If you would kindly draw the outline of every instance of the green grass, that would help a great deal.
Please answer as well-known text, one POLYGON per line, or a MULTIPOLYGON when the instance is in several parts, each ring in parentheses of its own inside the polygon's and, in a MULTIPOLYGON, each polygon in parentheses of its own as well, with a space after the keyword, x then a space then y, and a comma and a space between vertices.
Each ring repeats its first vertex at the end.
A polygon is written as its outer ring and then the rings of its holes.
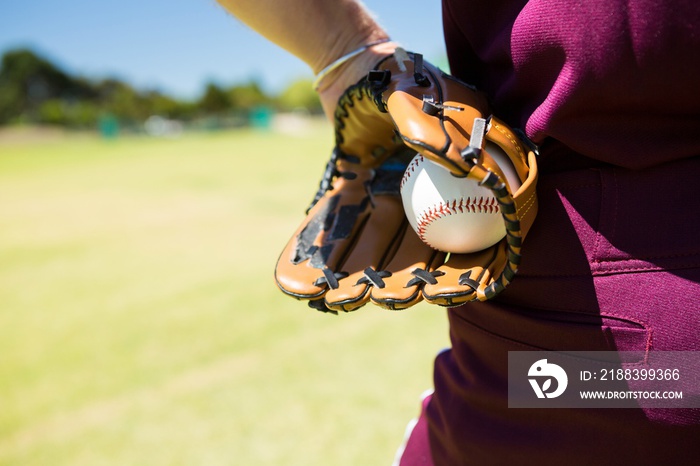
POLYGON ((178 139, 123 138, 112 142, 87 137, 0 145, 0 465, 389 465, 407 422, 418 413, 420 393, 431 386, 432 357, 448 343, 444 311, 425 305, 398 314, 367 306, 351 314, 335 317, 319 313, 277 291, 272 272, 278 255, 314 193, 331 145, 330 128, 323 126, 302 137, 247 131, 184 136, 178 139))

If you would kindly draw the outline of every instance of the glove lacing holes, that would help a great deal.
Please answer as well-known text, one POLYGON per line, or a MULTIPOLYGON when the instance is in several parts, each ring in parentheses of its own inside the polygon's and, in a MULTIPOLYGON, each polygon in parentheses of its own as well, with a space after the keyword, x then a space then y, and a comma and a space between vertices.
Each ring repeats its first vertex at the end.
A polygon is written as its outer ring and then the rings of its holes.
POLYGON ((347 277, 349 273, 345 272, 334 272, 327 268, 321 269, 325 277, 319 277, 314 283, 315 286, 328 285, 330 289, 335 289, 339 288, 339 280, 347 277))
POLYGON ((473 291, 477 291, 479 284, 476 280, 471 279, 471 276, 472 270, 469 270, 463 274, 459 277, 458 283, 463 286, 467 286, 473 290, 473 291))
POLYGON ((429 272, 427 270, 419 268, 415 268, 411 273, 415 277, 407 283, 406 288, 420 284, 424 283, 432 285, 438 284, 436 278, 445 275, 445 273, 441 271, 437 271, 429 272))
POLYGON ((371 267, 367 267, 364 271, 365 276, 360 278, 355 285, 366 284, 371 284, 378 288, 383 289, 386 285, 382 278, 389 278, 392 274, 388 271, 376 271, 371 267))

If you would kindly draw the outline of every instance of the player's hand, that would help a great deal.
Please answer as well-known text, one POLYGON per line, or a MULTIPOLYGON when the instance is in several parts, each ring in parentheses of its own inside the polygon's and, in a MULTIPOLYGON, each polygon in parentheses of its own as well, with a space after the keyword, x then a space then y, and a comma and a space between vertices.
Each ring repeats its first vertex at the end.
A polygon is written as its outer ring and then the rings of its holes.
POLYGON ((388 114, 380 112, 365 79, 345 91, 339 100, 335 115, 336 144, 316 196, 305 218, 281 254, 275 272, 276 281, 281 290, 295 298, 309 300, 310 305, 320 310, 351 311, 367 303, 372 297, 372 292, 386 289, 392 293, 383 297, 380 292, 376 299, 387 307, 402 308, 422 300, 420 283, 404 289, 404 282, 399 289, 392 284, 397 278, 385 271, 395 256, 401 267, 407 267, 406 259, 415 267, 426 267, 442 255, 420 242, 408 225, 399 194, 399 184, 405 169, 415 153, 401 141, 388 114))
POLYGON ((489 116, 486 100, 472 88, 443 73, 416 55, 401 51, 382 61, 367 76, 342 94, 334 115, 336 145, 317 196, 306 217, 281 254, 275 273, 278 285, 287 294, 307 301, 321 310, 354 310, 370 301, 391 309, 407 308, 425 298, 434 303, 451 306, 475 299, 487 299, 501 292, 514 276, 520 256, 520 247, 536 211, 535 183, 536 173, 534 155, 504 124, 489 116), (449 169, 455 176, 469 177, 492 190, 499 203, 507 232, 506 238, 495 246, 473 254, 451 254, 446 262, 444 253, 433 250, 421 241, 407 223, 397 186, 406 166, 416 151, 449 169), (503 182, 503 174, 483 147, 485 140, 496 144, 510 157, 523 184, 514 197, 503 182))

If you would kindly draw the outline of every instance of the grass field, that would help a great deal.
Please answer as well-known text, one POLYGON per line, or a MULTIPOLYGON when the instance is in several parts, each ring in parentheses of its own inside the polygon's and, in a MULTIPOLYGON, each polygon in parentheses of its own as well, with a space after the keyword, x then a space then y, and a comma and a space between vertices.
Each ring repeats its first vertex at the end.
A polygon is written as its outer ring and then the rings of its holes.
POLYGON ((111 142, 88 137, 0 143, 0 465, 149 465, 389 465, 408 421, 418 413, 420 393, 431 386, 431 367, 434 354, 448 344, 444 311, 424 305, 398 314, 368 306, 354 313, 335 317, 319 313, 277 291, 272 273, 279 252, 298 223, 315 190, 331 144, 330 129, 322 125, 301 137, 251 131, 189 135, 176 139, 123 138, 111 142))

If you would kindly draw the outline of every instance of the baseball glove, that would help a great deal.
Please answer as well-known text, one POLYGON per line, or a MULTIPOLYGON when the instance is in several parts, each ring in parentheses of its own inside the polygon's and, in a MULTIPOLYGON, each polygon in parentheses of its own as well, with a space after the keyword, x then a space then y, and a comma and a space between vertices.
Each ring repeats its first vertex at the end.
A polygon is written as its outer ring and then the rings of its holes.
POLYGON ((397 49, 395 54, 381 61, 368 75, 341 96, 335 114, 335 146, 318 191, 305 218, 280 255, 275 272, 276 282, 282 291, 295 298, 307 300, 312 307, 324 311, 353 311, 370 301, 388 309, 404 309, 424 300, 444 306, 455 306, 468 301, 490 299, 502 291, 512 280, 517 270, 523 240, 537 213, 536 188, 537 171, 534 148, 514 133, 507 125, 490 115, 486 98, 476 90, 423 61, 422 56, 397 49), (407 222, 399 192, 399 184, 407 165, 417 152, 446 168, 455 176, 472 178, 494 192, 506 229, 506 237, 494 246, 472 254, 447 254, 432 249, 421 241, 407 222), (510 159, 522 183, 514 194, 510 191, 499 166, 484 148, 487 142, 497 145, 510 159))

